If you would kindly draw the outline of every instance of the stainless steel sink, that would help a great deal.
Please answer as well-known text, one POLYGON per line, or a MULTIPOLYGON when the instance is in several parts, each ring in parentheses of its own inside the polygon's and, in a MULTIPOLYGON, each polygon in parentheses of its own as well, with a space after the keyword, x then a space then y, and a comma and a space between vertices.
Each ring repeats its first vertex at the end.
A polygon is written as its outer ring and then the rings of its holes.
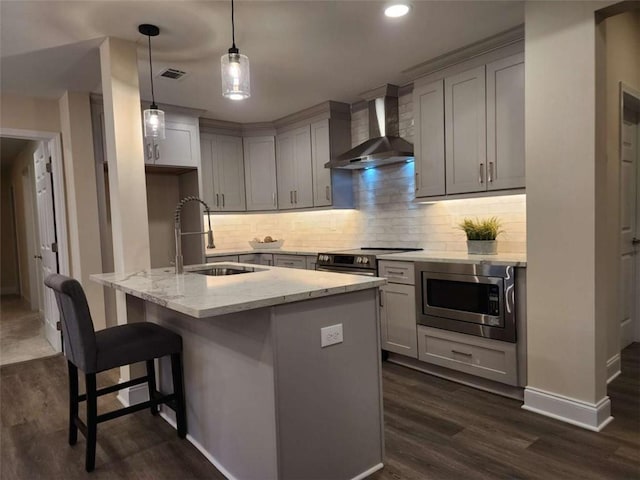
POLYGON ((191 273, 193 273, 210 276, 222 276, 242 274, 255 272, 255 269, 243 269, 228 267, 209 267, 205 269, 195 270, 188 271, 191 273))

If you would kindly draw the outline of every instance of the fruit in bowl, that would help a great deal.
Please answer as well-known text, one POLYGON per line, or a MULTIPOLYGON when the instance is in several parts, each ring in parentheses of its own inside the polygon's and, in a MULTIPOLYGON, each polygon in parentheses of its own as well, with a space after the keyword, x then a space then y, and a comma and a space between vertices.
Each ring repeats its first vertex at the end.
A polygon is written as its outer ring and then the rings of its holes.
POLYGON ((250 246, 255 249, 273 249, 281 247, 284 241, 283 239, 274 239, 270 236, 265 236, 263 240, 256 237, 251 241, 249 241, 250 246))

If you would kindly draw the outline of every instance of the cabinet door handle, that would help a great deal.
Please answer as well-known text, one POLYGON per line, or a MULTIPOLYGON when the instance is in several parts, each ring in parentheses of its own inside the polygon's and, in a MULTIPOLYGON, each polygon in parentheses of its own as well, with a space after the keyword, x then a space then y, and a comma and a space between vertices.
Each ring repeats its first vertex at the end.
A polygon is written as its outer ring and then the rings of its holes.
POLYGON ((215 194, 216 200, 216 207, 219 207, 219 194, 217 193, 215 194))
POLYGON ((418 191, 419 189, 419 172, 415 172, 415 190, 418 191))
POLYGON ((146 153, 147 159, 152 159, 152 148, 150 143, 147 143, 146 146, 146 153))
POLYGON ((290 191, 290 202, 291 204, 295 203, 293 201, 293 191, 290 191))
POLYGON ((154 156, 156 160, 160 158, 159 144, 154 144, 154 156))
POLYGON ((400 271, 387 270, 386 273, 392 275, 404 276, 404 272, 400 271))
POLYGON ((472 353, 466 352, 464 352, 457 350, 452 349, 451 352, 455 354, 459 354, 465 356, 472 357, 472 353))
POLYGON ((297 190, 294 190, 294 199, 296 205, 298 202, 297 190))
POLYGON ((225 205, 225 194, 223 193, 221 194, 222 200, 222 206, 224 209, 225 205))
POLYGON ((272 194, 272 198, 273 206, 277 206, 276 201, 276 195, 274 191, 272 194))
POLYGON ((488 181, 489 183, 493 182, 493 168, 494 162, 490 161, 492 162, 489 162, 488 175, 488 181))
POLYGON ((326 200, 329 201, 330 201, 330 186, 327 185, 326 188, 326 200))
POLYGON ((480 163, 479 168, 479 183, 484 183, 484 163, 480 163))
POLYGON ((379 290, 379 305, 380 307, 384 307, 384 292, 383 290, 379 290))

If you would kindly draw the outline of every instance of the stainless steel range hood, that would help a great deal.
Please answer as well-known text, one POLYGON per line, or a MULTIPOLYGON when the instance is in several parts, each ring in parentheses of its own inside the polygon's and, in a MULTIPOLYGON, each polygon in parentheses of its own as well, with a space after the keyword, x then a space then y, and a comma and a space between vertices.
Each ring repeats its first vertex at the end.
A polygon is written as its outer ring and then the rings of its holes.
POLYGON ((373 98, 369 97, 368 101, 369 123, 369 139, 325 164, 325 168, 354 169, 361 169, 408 161, 412 161, 414 156, 413 145, 405 140, 399 137, 398 98, 398 87, 394 85, 386 85, 381 89, 377 89, 371 92, 379 95, 373 98))

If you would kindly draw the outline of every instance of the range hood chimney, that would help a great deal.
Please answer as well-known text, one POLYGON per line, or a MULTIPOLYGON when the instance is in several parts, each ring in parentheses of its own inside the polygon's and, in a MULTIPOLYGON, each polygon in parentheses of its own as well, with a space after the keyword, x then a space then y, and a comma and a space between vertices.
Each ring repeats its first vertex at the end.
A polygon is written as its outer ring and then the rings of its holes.
POLYGON ((386 85, 362 95, 368 102, 369 124, 369 139, 325 164, 325 168, 356 169, 361 169, 401 162, 412 161, 414 156, 413 145, 405 140, 399 137, 398 92, 398 87, 394 85, 386 85))

